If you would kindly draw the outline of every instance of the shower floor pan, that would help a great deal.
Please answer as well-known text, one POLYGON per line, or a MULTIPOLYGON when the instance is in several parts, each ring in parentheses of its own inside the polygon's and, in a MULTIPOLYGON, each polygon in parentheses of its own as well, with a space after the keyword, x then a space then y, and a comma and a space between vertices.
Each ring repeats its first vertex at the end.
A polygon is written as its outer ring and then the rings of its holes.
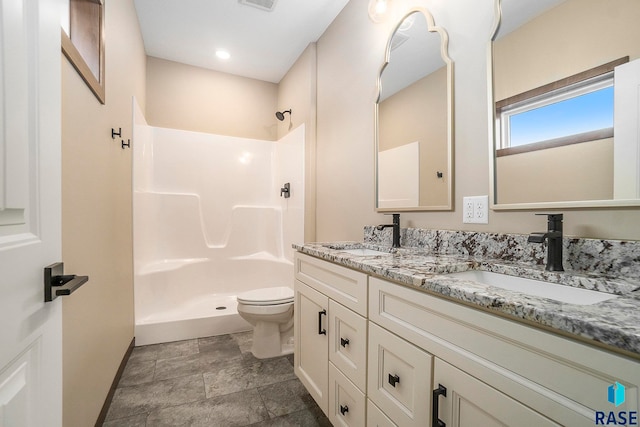
POLYGON ((140 319, 136 318, 135 335, 137 346, 205 337, 252 330, 252 326, 237 314, 237 303, 235 295, 210 295, 197 298, 185 303, 173 310, 146 316, 140 319))

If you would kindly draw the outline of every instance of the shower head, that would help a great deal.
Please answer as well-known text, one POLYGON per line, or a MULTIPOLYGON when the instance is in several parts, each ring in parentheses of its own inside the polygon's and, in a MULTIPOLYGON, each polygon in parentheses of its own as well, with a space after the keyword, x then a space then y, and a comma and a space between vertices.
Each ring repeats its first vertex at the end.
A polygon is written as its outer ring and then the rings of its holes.
POLYGON ((276 116, 279 121, 283 121, 284 119, 284 115, 285 113, 289 113, 291 116, 291 109, 280 112, 279 111, 275 113, 276 116))

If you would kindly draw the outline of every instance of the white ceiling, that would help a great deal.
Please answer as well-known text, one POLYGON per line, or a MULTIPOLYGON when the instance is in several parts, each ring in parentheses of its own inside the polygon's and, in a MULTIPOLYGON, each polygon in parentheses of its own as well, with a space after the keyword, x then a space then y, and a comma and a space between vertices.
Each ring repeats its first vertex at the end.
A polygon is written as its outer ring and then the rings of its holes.
POLYGON ((277 0, 274 9, 270 12, 242 4, 237 0, 134 0, 147 55, 237 75, 275 83, 280 81, 309 43, 317 41, 349 0, 277 0), (225 61, 216 58, 215 49, 224 49, 230 52, 231 58, 225 61))

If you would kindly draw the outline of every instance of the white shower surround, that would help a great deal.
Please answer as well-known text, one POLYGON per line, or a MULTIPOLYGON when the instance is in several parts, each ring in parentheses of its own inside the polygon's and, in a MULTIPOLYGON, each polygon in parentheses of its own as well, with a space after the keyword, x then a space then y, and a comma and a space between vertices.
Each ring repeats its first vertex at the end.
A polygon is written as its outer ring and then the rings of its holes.
POLYGON ((139 109, 134 107, 133 163, 135 336, 137 345, 157 343, 250 330, 251 326, 237 314, 235 297, 238 293, 263 287, 284 286, 293 287, 293 242, 303 242, 304 176, 304 125, 300 126, 277 142, 242 138, 152 127, 147 125, 139 109), (291 182, 291 198, 280 198, 280 189, 285 182, 291 182))

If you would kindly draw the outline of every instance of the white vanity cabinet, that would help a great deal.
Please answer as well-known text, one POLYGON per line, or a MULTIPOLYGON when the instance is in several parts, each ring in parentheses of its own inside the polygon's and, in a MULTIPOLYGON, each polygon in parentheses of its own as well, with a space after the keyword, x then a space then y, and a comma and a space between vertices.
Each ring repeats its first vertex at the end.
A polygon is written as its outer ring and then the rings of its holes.
MULTIPOLYGON (((447 426, 482 425, 544 426, 549 425, 578 426, 595 425, 596 411, 638 411, 639 402, 640 364, 635 360, 484 312, 422 292, 376 278, 369 278, 369 317, 370 321, 392 332, 434 356, 432 390, 438 390, 440 385, 446 388, 446 395, 437 396, 437 405, 425 402, 447 426), (617 408, 607 401, 608 388, 617 381, 626 387, 626 401, 617 408)), ((391 420, 400 425, 393 415, 385 411, 391 420)))
POLYGON ((330 420, 334 426, 366 426, 366 402, 365 396, 366 384, 367 332, 367 275, 359 272, 302 254, 297 253, 295 259, 295 299, 294 322, 295 345, 294 364, 295 373, 330 420))
POLYGON ((640 362, 636 359, 480 310, 471 306, 378 278, 319 259, 297 253, 295 269, 295 341, 295 372, 335 426, 440 426, 438 419, 447 426, 596 426, 596 412, 637 412, 639 406, 640 362), (625 402, 616 407, 608 401, 608 390, 615 382, 625 386, 625 402))

